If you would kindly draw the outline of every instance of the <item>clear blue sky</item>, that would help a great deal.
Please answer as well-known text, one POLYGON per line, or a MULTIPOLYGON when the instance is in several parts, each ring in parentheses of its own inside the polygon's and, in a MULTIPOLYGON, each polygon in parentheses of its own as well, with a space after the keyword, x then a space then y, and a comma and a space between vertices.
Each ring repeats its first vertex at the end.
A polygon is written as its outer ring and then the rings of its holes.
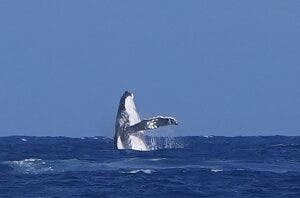
POLYGON ((143 117, 147 117, 159 114, 176 116, 181 124, 173 133, 177 135, 223 135, 227 136, 240 135, 300 135, 300 2, 276 0, 264 1, 221 1, 176 1, 172 0, 160 1, 76 1, 72 0, 58 1, 19 1, 1 0, 0 5, 0 136, 13 135, 86 136, 104 135, 112 136, 119 99, 125 89, 135 92, 138 109, 143 117))

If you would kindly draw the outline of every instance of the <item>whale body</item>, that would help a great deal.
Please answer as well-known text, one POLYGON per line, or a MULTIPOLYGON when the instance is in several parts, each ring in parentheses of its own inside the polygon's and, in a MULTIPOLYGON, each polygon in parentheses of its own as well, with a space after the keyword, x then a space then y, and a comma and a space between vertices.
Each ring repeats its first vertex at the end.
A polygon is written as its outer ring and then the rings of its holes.
POLYGON ((143 151, 147 151, 151 149, 147 144, 145 138, 145 130, 155 129, 161 126, 172 125, 179 125, 176 119, 172 117, 167 117, 159 116, 143 120, 142 121, 140 117, 135 105, 134 100, 134 95, 126 90, 120 100, 119 106, 116 118, 115 128, 114 145, 116 149, 129 149, 143 151))

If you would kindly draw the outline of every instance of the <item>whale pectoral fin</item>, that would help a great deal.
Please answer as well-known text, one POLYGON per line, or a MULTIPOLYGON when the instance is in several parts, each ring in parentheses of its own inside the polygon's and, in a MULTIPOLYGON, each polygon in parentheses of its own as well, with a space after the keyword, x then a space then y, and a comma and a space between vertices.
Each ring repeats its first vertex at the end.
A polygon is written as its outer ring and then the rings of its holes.
POLYGON ((144 130, 155 129, 161 126, 172 125, 178 125, 178 123, 176 119, 171 117, 165 117, 160 116, 152 118, 146 120, 142 120, 142 121, 134 125, 130 126, 126 128, 126 131, 131 132, 143 131, 144 130))

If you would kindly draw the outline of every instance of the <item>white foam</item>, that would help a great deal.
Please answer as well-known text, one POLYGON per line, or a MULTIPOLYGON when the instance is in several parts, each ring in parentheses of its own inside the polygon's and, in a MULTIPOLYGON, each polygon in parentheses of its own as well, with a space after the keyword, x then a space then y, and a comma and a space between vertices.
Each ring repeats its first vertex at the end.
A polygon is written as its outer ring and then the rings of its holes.
POLYGON ((278 147, 285 146, 285 144, 275 144, 270 146, 274 147, 278 147))
POLYGON ((17 161, 7 161, 9 162, 16 165, 22 165, 26 163, 26 164, 30 164, 37 161, 41 161, 41 159, 31 158, 26 159, 17 161))
POLYGON ((52 167, 41 160, 43 159, 30 158, 26 159, 17 161, 7 161, 2 163, 7 164, 8 164, 18 172, 29 174, 37 174, 46 172, 53 171, 52 167))
POLYGON ((166 158, 155 158, 151 159, 148 159, 148 161, 160 161, 168 159, 166 158))
POLYGON ((220 169, 211 169, 211 172, 215 172, 214 173, 218 172, 222 172, 224 170, 220 169))
POLYGON ((28 140, 24 138, 20 139, 25 142, 28 140))
POLYGON ((40 161, 42 159, 32 158, 27 158, 29 159, 20 160, 26 162, 31 162, 40 161))
POLYGON ((128 172, 132 174, 133 174, 137 173, 142 172, 146 174, 150 174, 156 171, 148 169, 137 169, 139 170, 133 170, 128 172))

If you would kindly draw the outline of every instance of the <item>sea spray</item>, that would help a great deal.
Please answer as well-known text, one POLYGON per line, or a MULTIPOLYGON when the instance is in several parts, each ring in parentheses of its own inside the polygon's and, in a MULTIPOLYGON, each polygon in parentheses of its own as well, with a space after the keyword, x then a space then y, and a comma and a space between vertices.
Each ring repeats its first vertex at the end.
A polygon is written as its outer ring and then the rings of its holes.
POLYGON ((146 140, 150 150, 167 149, 182 148, 184 147, 182 143, 180 142, 178 138, 172 137, 158 137, 153 133, 147 133, 146 140))

